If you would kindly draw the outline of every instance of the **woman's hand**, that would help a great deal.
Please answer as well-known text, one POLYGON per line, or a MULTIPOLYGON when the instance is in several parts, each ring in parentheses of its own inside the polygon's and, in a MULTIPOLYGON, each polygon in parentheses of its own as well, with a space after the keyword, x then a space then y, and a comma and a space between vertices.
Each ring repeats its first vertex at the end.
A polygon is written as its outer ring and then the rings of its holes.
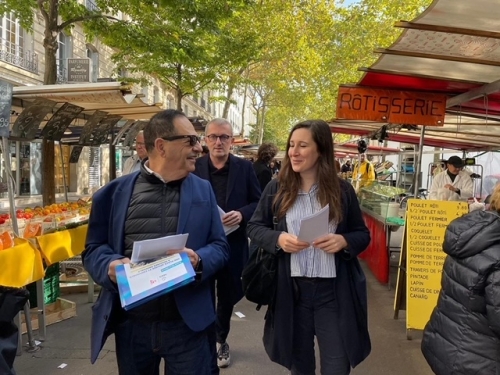
POLYGON ((346 248, 348 245, 345 239, 342 235, 334 234, 331 233, 319 238, 313 242, 313 246, 328 253, 336 253, 346 248))
POLYGON ((295 253, 300 251, 310 246, 309 243, 300 240, 294 235, 284 232, 279 235, 278 241, 278 245, 286 252, 291 253, 295 253))

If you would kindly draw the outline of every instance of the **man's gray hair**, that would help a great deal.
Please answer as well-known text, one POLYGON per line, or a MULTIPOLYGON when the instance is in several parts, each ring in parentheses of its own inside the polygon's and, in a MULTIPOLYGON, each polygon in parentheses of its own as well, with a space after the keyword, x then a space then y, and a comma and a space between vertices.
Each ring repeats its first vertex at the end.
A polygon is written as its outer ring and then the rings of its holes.
POLYGON ((233 134, 233 130, 232 125, 229 120, 222 118, 217 118, 208 122, 205 128, 205 134, 207 134, 208 129, 211 124, 218 126, 229 125, 229 126, 231 130, 231 137, 233 134))

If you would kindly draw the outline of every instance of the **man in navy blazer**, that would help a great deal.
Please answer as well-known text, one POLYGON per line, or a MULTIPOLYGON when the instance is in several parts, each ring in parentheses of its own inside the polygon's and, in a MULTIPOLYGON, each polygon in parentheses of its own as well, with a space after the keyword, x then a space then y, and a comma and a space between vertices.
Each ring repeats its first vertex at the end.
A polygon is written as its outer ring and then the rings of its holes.
POLYGON ((165 373, 171 375, 182 374, 203 375, 210 374, 211 350, 207 336, 207 328, 213 324, 215 317, 210 282, 215 273, 227 264, 229 251, 214 195, 207 182, 189 173, 194 171, 196 158, 201 150, 199 139, 192 124, 181 111, 167 110, 154 116, 143 131, 149 159, 142 163, 141 170, 112 181, 94 194, 85 251, 82 256, 85 267, 94 281, 102 287, 99 297, 93 308, 91 339, 91 362, 95 361, 109 334, 115 333, 117 361, 120 375, 158 374, 161 357, 165 359, 165 373), (129 262, 134 241, 176 234, 189 233, 186 247, 169 253, 182 251, 187 254, 197 274, 194 282, 128 311, 121 309, 117 287, 115 269, 117 265, 129 262))
MULTIPOLYGON (((229 234, 227 238, 230 246, 230 257, 228 266, 216 274, 217 306, 216 330, 217 354, 217 366, 223 368, 229 366, 230 362, 229 346, 226 341, 230 328, 230 321, 234 306, 243 296, 241 281, 242 270, 248 259, 248 238, 246 232, 246 225, 252 216, 260 198, 261 193, 260 186, 251 162, 241 159, 229 153, 233 140, 232 125, 225 119, 215 119, 208 123, 205 130, 205 138, 209 150, 209 154, 200 158, 196 162, 195 174, 204 179, 210 181, 216 197, 218 204, 225 213, 222 221, 225 226, 240 225, 237 230, 229 234)), ((212 374, 219 372, 214 364, 212 374)))

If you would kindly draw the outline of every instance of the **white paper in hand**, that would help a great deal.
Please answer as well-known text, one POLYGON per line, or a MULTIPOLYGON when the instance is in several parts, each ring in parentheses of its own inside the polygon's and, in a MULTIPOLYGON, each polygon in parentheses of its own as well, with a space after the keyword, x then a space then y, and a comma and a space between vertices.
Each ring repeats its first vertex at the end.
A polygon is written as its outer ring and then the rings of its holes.
POLYGON ((155 239, 134 242, 131 259, 131 263, 138 263, 142 261, 153 259, 166 255, 167 250, 180 250, 185 247, 189 234, 178 234, 180 235, 175 235, 163 237, 155 239))
POLYGON ((311 243, 318 238, 328 234, 329 220, 329 205, 326 206, 316 213, 306 217, 301 220, 301 223, 298 236, 299 239, 306 242, 311 243))
MULTIPOLYGON (((239 225, 229 226, 223 225, 224 231, 226 235, 226 236, 233 232, 239 228, 239 225)), ((218 206, 218 209, 221 220, 226 213, 218 206)))

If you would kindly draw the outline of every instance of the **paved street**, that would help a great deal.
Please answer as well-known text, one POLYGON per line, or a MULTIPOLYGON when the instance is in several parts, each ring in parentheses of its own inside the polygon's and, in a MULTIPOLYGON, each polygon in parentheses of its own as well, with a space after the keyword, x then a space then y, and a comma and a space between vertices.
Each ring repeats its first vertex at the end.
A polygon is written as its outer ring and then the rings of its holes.
MULTIPOLYGON (((96 365, 91 365, 89 361, 90 352, 89 345, 91 304, 87 303, 87 294, 72 294, 63 297, 77 302, 77 317, 47 327, 47 339, 42 345, 42 349, 34 354, 25 352, 16 359, 16 369, 19 375, 105 375, 117 373, 115 362, 114 341, 109 339, 96 365), (57 367, 63 363, 68 365, 62 369, 57 367)), ((393 320, 393 291, 388 291, 387 287, 379 284, 367 270, 368 281, 370 329, 373 348, 372 353, 367 360, 352 372, 353 375, 432 375, 420 351, 420 339, 408 341, 405 333, 404 310, 401 314, 401 320, 393 320)), ((224 375, 273 375, 288 374, 286 370, 270 361, 265 354, 261 341, 264 311, 259 312, 255 311, 254 305, 245 300, 236 306, 235 311, 244 313, 244 319, 233 314, 231 334, 228 341, 230 345, 234 363, 230 368, 220 371, 224 375)))

